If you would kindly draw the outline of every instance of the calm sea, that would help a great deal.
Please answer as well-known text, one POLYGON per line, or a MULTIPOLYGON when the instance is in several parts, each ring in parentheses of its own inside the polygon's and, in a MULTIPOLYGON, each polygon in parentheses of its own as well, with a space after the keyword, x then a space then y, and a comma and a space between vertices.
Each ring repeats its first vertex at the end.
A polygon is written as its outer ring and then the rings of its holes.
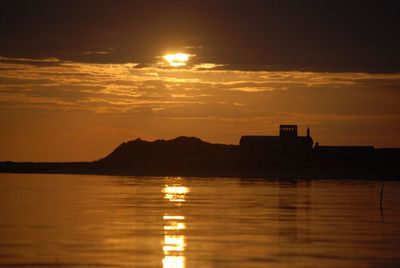
POLYGON ((156 267, 171 268, 194 267, 400 267, 400 182, 385 182, 383 204, 383 210, 380 209, 379 197, 381 182, 310 180, 285 181, 260 179, 165 177, 123 177, 78 175, 0 174, 0 267, 156 267))

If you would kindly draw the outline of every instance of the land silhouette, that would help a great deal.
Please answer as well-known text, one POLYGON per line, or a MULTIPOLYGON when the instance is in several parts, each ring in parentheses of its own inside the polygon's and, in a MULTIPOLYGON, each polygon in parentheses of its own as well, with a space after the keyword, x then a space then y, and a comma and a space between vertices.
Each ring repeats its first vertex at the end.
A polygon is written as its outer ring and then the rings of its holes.
POLYGON ((313 141, 308 128, 306 136, 298 136, 296 125, 280 125, 279 136, 242 136, 239 145, 211 144, 195 137, 180 137, 170 140, 157 140, 152 142, 138 139, 122 143, 107 156, 96 161, 90 162, 0 162, 0 172, 33 173, 62 173, 85 174, 138 175, 167 176, 203 176, 293 178, 360 179, 399 179, 400 148, 375 148, 371 146, 321 146, 313 141))

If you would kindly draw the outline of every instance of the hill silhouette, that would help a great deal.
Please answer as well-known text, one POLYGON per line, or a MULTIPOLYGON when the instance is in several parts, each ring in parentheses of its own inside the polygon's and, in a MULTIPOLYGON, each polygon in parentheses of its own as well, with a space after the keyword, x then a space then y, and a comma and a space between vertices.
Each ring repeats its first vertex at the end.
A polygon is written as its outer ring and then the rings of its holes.
POLYGON ((103 168, 124 170, 139 169, 154 169, 171 170, 194 169, 227 169, 236 167, 238 159, 238 146, 234 145, 212 144, 195 137, 186 137, 182 136, 171 140, 158 140, 151 142, 139 139, 123 143, 114 150, 114 151, 104 158, 97 161, 96 163, 103 168))

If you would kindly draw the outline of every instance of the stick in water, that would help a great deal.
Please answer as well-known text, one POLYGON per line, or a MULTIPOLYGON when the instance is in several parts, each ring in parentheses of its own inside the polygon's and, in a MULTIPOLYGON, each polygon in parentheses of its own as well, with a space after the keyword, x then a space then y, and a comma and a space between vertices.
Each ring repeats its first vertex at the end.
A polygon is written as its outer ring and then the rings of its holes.
POLYGON ((383 195, 384 185, 384 181, 382 181, 380 195, 380 208, 382 211, 383 207, 383 195))

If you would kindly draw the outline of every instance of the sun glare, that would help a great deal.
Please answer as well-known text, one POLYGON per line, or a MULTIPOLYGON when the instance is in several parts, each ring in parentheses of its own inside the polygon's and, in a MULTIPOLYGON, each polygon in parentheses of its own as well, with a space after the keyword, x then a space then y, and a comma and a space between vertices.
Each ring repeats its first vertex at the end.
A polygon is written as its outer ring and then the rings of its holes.
POLYGON ((180 67, 185 66, 190 57, 190 55, 185 53, 177 53, 175 54, 168 54, 164 56, 163 57, 164 60, 168 62, 169 65, 173 67, 180 67))

